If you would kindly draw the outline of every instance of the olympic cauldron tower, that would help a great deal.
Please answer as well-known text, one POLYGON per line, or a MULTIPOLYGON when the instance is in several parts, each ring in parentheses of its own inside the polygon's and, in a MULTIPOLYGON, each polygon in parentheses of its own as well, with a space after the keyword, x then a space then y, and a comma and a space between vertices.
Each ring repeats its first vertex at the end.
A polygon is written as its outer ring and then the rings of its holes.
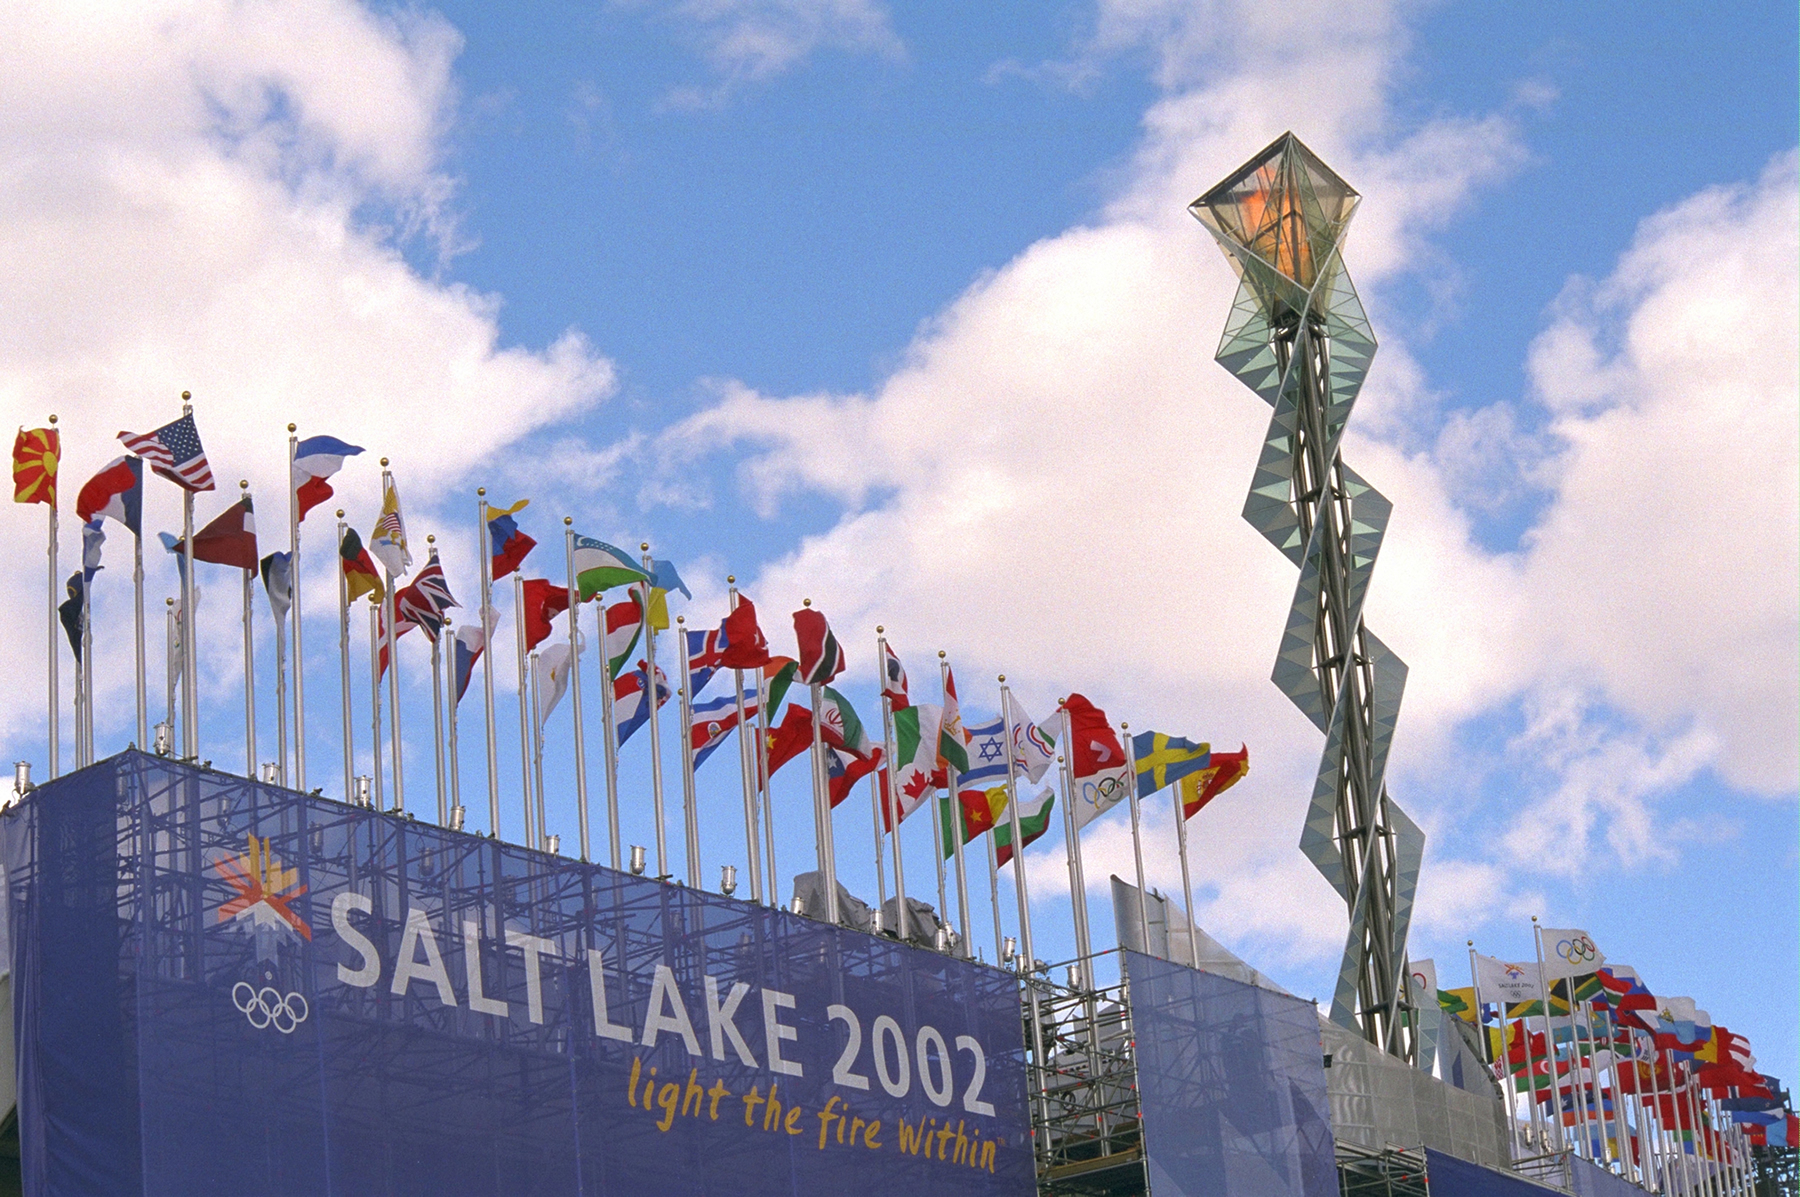
POLYGON ((1339 459, 1339 441, 1376 349, 1375 337, 1340 256, 1343 238, 1360 196, 1289 132, 1189 206, 1231 260, 1241 282, 1215 359, 1274 408, 1244 511, 1246 519, 1301 569, 1272 679, 1327 737, 1299 846, 1345 900, 1351 926, 1330 1016, 1392 1054, 1412 1058, 1405 948, 1425 837, 1386 792, 1384 773, 1407 668, 1362 622, 1362 605, 1392 505, 1339 459))

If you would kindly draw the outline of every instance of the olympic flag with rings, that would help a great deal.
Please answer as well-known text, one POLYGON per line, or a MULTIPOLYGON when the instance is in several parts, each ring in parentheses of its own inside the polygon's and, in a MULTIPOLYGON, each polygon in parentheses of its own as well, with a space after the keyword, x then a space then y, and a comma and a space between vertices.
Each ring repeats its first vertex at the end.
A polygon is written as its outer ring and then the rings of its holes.
POLYGON ((1605 962, 1605 958, 1586 931, 1578 929, 1555 929, 1546 927, 1540 929, 1544 960, 1544 975, 1547 982, 1588 975, 1597 971, 1605 962))

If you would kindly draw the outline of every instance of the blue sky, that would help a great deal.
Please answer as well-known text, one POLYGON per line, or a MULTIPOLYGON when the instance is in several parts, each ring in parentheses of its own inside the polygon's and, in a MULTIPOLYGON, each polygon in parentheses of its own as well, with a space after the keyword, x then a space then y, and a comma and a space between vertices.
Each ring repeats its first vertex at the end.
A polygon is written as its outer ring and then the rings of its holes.
MULTIPOLYGON (((862 0, 736 0, 368 10, 341 0, 305 11, 193 5, 175 22, 98 31, 34 17, 46 37, 0 124, 7 308, 26 315, 0 334, 0 391, 19 424, 62 412, 74 483, 112 456, 111 432, 161 422, 188 386, 220 475, 249 477, 276 510, 286 420, 370 446, 340 478, 345 504, 366 532, 376 505, 374 455, 393 456, 415 533, 439 532, 453 589, 473 605, 472 488, 528 497, 537 571, 558 568, 560 521, 676 559, 696 589, 690 619, 716 620, 728 571, 752 588, 775 641, 802 594, 826 609, 854 654, 846 691, 871 714, 874 623, 886 624, 922 692, 937 648, 950 651, 970 711, 990 712, 1002 670, 1034 713, 1080 688, 1120 719, 1252 749, 1253 777, 1194 826, 1201 922, 1300 993, 1327 993, 1343 917, 1293 846, 1318 738, 1266 682, 1293 574, 1237 517, 1261 430, 1260 405, 1210 361, 1231 287, 1222 259, 1181 205, 1290 127, 1366 194, 1347 256, 1383 344, 1345 456, 1397 503, 1368 618, 1413 666, 1392 787, 1433 838, 1414 949, 1460 980, 1465 939, 1504 957, 1530 954, 1529 915, 1590 930, 1606 952, 1751 1036, 1765 1068, 1795 1074, 1796 946, 1793 182, 1795 13, 1591 5, 1520 16, 1504 5, 1356 5, 1274 14, 1235 4, 988 5, 956 16, 862 0), (150 80, 139 63, 173 59, 187 69, 150 80)), ((313 780, 336 777, 330 582, 314 555, 307 584, 313 780)), ((205 610, 218 757, 239 756, 232 603, 205 610)), ((1066 883, 1055 833, 1032 858, 1043 956, 1068 956, 1066 883)), ((729 767, 702 782, 708 865, 742 860, 729 767)), ((409 790, 429 789, 428 695, 406 653, 409 790)), ((838 813, 846 882, 872 895, 865 797, 838 813)), ((129 678, 103 669, 102 748, 130 736, 129 678)), ((648 843, 643 744, 625 750, 627 838, 648 843)), ((42 759, 40 710, 26 693, 4 712, 15 755, 42 759)), ((1089 881, 1129 866, 1128 840, 1104 826, 1089 849, 1089 881)), ((552 741, 553 822, 574 839, 566 743, 552 741)), ((798 814, 783 822, 782 871, 810 856, 810 828, 798 814)), ((41 561, 41 528, 21 510, 6 532, 23 560, 41 561)), ((908 824, 910 889, 930 889, 926 835, 908 824)), ((479 812, 482 764, 465 751, 465 800, 479 812)), ((13 583, 16 608, 39 601, 37 569, 13 583)), ((36 644, 8 649, 20 673, 42 671, 36 644)), ((1153 880, 1171 885, 1167 845, 1151 851, 1153 880)), ((152 492, 150 520, 169 526, 173 497, 152 492)), ((125 619, 125 598, 102 592, 97 613, 125 619)), ((503 828, 518 804, 503 760, 503 828)), ((169 572, 152 561, 153 608, 169 572)))

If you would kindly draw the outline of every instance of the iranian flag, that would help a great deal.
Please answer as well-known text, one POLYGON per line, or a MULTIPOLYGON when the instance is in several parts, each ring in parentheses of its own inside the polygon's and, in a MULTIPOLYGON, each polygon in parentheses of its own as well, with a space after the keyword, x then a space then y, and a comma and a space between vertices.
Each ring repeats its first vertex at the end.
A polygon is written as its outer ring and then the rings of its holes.
POLYGON ((871 741, 864 726, 848 700, 839 692, 828 686, 822 688, 819 710, 821 740, 829 746, 843 749, 860 758, 868 758, 872 751, 871 741))
MULTIPOLYGON (((1018 808, 1018 820, 1023 845, 1028 846, 1041 837, 1049 826, 1055 798, 1053 790, 1047 788, 1034 798, 1022 800, 1018 808)), ((995 832, 996 862, 1002 867, 1012 859, 1011 820, 1001 820, 995 832)))
POLYGON ((922 804, 934 788, 934 775, 937 771, 937 752, 941 708, 932 704, 915 704, 892 714, 895 741, 894 792, 902 820, 922 804))

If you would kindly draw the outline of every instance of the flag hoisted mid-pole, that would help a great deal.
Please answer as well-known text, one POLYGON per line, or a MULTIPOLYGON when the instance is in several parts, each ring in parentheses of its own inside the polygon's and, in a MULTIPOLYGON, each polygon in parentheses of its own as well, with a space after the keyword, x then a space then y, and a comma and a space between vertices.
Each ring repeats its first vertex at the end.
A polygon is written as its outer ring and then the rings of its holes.
POLYGON ((513 577, 516 652, 517 656, 519 721, 521 754, 521 783, 526 846, 530 848, 540 847, 536 838, 532 780, 532 733, 529 723, 529 707, 528 650, 526 642, 525 603, 522 572, 515 568, 513 577))
MULTIPOLYGON (((183 557, 177 562, 182 571, 181 646, 183 662, 182 728, 183 736, 183 756, 190 761, 199 760, 197 697, 197 654, 196 647, 198 623, 195 610, 195 596, 192 546, 194 533, 193 518, 193 491, 183 485, 183 557)), ((183 416, 192 415, 191 393, 183 390, 183 416)))
MULTIPOLYGON (((972 956, 972 917, 967 878, 964 847, 967 831, 958 788, 958 775, 947 761, 945 767, 946 789, 943 805, 947 810, 958 901, 959 924, 963 938, 962 953, 966 958, 972 956)), ((945 710, 949 709, 950 666, 945 651, 939 650, 939 656, 942 700, 945 710)))
MULTIPOLYGON (((340 622, 341 706, 343 745, 343 802, 355 802, 353 730, 348 580, 340 558, 337 574, 340 622)), ((336 533, 340 556, 347 528, 343 509, 336 509, 337 522, 336 533)))
MULTIPOLYGON (((1143 953, 1151 955, 1148 913, 1148 893, 1143 862, 1141 838, 1139 800, 1136 778, 1137 773, 1134 747, 1130 735, 1121 736, 1127 763, 1127 786, 1138 895, 1139 917, 1143 953)), ((1128 732, 1128 722, 1119 724, 1122 732, 1128 732)))
MULTIPOLYGON (((637 584, 641 601, 641 616, 646 654, 644 702, 648 703, 647 714, 650 739, 652 793, 654 805, 654 827, 658 877, 666 879, 672 875, 667 854, 666 816, 660 749, 660 727, 655 642, 657 630, 651 617, 652 585, 648 580, 637 584)), ((644 572, 653 575, 654 570, 648 542, 640 544, 644 572)))
MULTIPOLYGON (((572 528, 572 517, 564 517, 567 574, 568 626, 574 752, 580 859, 585 862, 591 861, 590 818, 586 765, 585 730, 580 665, 579 624, 580 597, 576 577, 574 556, 575 534, 572 528)), ((601 653, 604 668, 605 649, 602 644, 601 653)))
MULTIPOLYGON (((754 736, 747 720, 743 670, 734 667, 733 674, 739 743, 740 769, 742 781, 747 863, 751 889, 751 901, 760 904, 763 900, 764 888, 757 808, 757 796, 761 787, 759 737, 754 736)), ((728 611, 736 611, 739 597, 734 575, 728 575, 728 611)), ((684 660, 687 654, 685 642, 683 648, 684 660)))
MULTIPOLYGON (((246 777, 253 779, 257 778, 256 723, 254 673, 255 647, 252 612, 255 569, 243 569, 242 574, 242 612, 245 709, 246 777)), ((240 480, 241 503, 250 503, 247 480, 240 480)))
MULTIPOLYGON (((306 791, 304 684, 302 621, 302 597, 298 494, 293 474, 297 441, 295 424, 289 422, 289 476, 287 486, 289 497, 290 529, 290 617, 292 625, 292 683, 294 698, 293 729, 294 788, 306 791)), ((282 772, 286 775, 286 755, 284 750, 282 772)))
MULTIPOLYGON (((877 661, 878 695, 883 723, 883 755, 888 784, 877 791, 886 793, 885 824, 892 838, 898 937, 903 942, 909 938, 910 916, 905 886, 902 848, 900 799, 895 782, 895 743, 892 705, 887 693, 887 647, 883 627, 877 625, 877 661)), ((878 785, 882 770, 877 770, 878 785)))
POLYGON ((622 868, 622 851, 618 796, 617 754, 618 749, 614 705, 614 678, 610 662, 610 651, 606 639, 606 619, 604 598, 595 601, 597 632, 599 638, 602 681, 603 759, 606 790, 610 865, 616 872, 622 868))
MULTIPOLYGON (((675 634, 681 661, 681 684, 679 692, 679 726, 682 742, 683 803, 688 883, 690 888, 700 888, 702 861, 699 844, 699 826, 694 762, 692 706, 692 684, 684 616, 676 616, 675 634)), ((744 731, 740 722, 739 733, 740 739, 744 731)))
MULTIPOLYGON (((58 514, 56 502, 47 505, 47 674, 48 775, 54 781, 60 774, 60 708, 59 685, 60 663, 58 643, 59 630, 58 571, 58 514)), ((52 429, 57 425, 57 415, 51 414, 48 421, 52 429)))
POLYGON ((485 744, 491 834, 498 838, 500 831, 500 812, 493 665, 492 627, 490 623, 492 580, 492 557, 491 534, 485 488, 478 488, 478 547, 481 607, 478 613, 478 622, 482 630, 482 656, 485 744))

